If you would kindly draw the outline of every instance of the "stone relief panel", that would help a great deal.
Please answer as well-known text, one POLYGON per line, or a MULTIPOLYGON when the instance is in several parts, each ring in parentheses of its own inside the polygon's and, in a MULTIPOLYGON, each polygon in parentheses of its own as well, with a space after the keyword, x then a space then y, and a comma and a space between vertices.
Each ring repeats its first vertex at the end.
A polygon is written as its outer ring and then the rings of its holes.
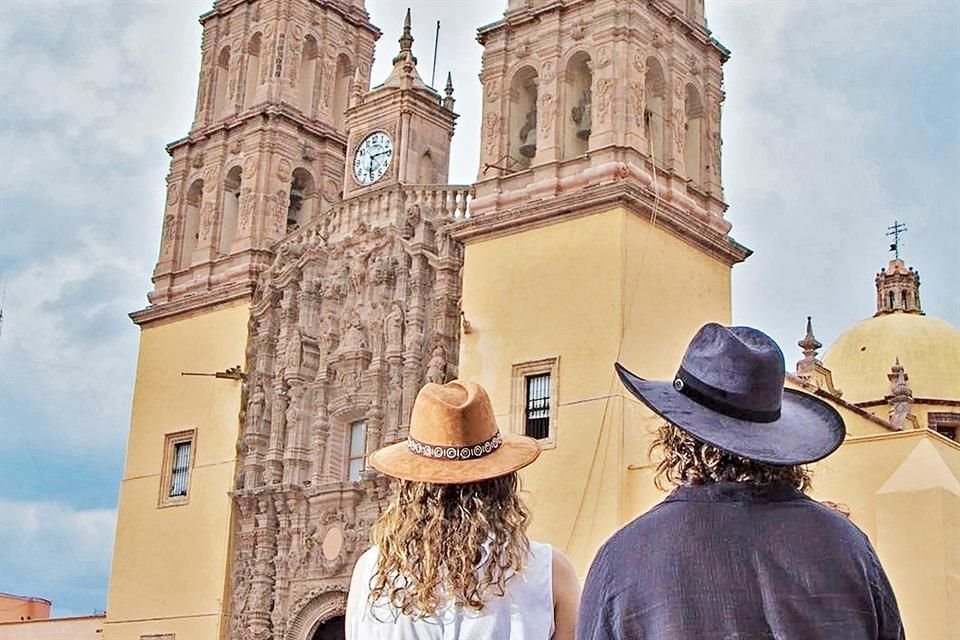
POLYGON ((414 202, 401 187, 389 197, 375 197, 358 222, 353 207, 340 207, 278 246, 274 263, 259 279, 252 305, 242 434, 237 445, 240 464, 234 497, 238 513, 233 544, 230 640, 276 640, 288 637, 292 624, 304 624, 302 612, 323 593, 346 592, 354 562, 369 545, 369 529, 381 511, 388 492, 387 481, 370 470, 362 470, 358 482, 347 478, 351 423, 365 421, 365 453, 406 436, 414 396, 426 381, 444 382, 457 376, 461 245, 448 237, 444 224, 452 220, 448 206, 432 206, 429 201, 414 202))

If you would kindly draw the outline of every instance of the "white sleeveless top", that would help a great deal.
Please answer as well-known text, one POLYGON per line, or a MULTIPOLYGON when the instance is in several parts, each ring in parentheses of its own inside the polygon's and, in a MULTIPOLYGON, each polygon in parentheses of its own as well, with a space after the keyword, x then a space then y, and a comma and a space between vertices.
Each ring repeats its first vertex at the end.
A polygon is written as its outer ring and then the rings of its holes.
POLYGON ((554 632, 554 609, 552 585, 552 549, 550 545, 531 541, 527 566, 522 572, 511 577, 506 583, 506 595, 487 600, 482 611, 446 605, 433 615, 423 619, 416 619, 399 613, 386 602, 371 605, 369 601, 371 579, 375 574, 379 551, 375 546, 362 555, 355 566, 350 589, 346 618, 352 640, 550 640, 554 632))

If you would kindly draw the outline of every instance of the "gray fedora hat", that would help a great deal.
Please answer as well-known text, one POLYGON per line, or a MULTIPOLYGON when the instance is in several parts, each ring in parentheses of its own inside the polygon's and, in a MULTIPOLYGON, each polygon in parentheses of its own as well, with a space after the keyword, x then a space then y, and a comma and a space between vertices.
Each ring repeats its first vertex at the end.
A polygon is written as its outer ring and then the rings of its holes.
POLYGON ((678 371, 673 381, 649 381, 635 375, 618 363, 614 365, 624 385, 654 412, 696 438, 727 452, 759 462, 782 466, 808 463, 824 458, 839 447, 845 435, 845 425, 840 415, 831 405, 811 395, 783 387, 785 371, 783 354, 774 340, 759 330, 748 327, 728 327, 709 322, 700 329, 689 344, 678 371))

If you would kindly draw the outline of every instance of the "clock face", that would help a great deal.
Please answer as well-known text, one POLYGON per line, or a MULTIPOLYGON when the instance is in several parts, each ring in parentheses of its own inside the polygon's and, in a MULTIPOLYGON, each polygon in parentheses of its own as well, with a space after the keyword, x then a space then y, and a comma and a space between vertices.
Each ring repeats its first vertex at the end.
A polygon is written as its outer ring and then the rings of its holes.
POLYGON ((355 180, 361 185, 370 185, 380 179, 386 172, 390 164, 393 153, 393 144, 391 139, 385 132, 379 131, 367 136, 358 146, 354 154, 353 172, 355 180))

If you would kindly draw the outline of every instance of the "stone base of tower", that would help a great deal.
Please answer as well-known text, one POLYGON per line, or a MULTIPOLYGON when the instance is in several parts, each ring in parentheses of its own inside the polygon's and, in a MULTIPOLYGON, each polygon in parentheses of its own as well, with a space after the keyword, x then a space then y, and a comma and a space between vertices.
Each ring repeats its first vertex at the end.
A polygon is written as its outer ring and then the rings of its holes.
POLYGON ((730 267, 749 252, 721 234, 703 229, 693 234, 694 219, 658 208, 656 220, 651 209, 632 197, 635 185, 624 183, 609 192, 611 202, 593 199, 593 205, 558 199, 508 213, 474 217, 455 233, 465 241, 462 310, 470 331, 461 337, 460 377, 477 381, 489 390, 501 429, 525 432, 525 378, 550 373, 550 424, 541 459, 523 472, 523 485, 534 515, 531 536, 566 550, 583 577, 596 550, 609 534, 659 500, 646 467, 649 430, 660 423, 622 388, 612 366, 618 360, 642 376, 671 377, 690 337, 706 321, 730 322, 730 267))
POLYGON ((230 539, 233 511, 230 493, 235 479, 242 383, 237 379, 208 376, 185 376, 181 373, 214 373, 243 363, 249 315, 249 299, 243 299, 208 310, 142 325, 142 329, 125 470, 120 490, 118 518, 104 634, 106 640, 138 640, 143 637, 214 638, 222 637, 230 550, 226 542, 230 539), (184 496, 171 497, 172 443, 191 441, 184 496))

